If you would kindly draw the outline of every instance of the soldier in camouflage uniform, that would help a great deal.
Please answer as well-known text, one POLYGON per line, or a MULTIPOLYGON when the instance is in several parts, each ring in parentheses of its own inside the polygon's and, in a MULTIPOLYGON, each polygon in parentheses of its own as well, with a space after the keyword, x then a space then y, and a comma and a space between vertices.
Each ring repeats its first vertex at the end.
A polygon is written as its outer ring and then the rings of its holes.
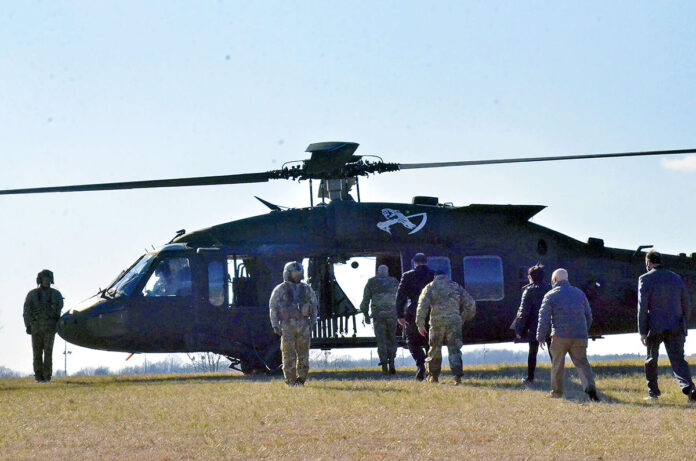
POLYGON ((302 282, 304 275, 303 266, 298 262, 290 262, 285 265, 283 274, 284 282, 275 287, 271 295, 269 305, 271 325, 275 333, 281 336, 281 346, 283 366, 283 371, 286 383, 290 386, 295 385, 303 385, 307 378, 309 367, 309 353, 311 337, 311 332, 316 324, 318 303, 316 295, 310 286, 302 282))
POLYGON ((476 311, 475 301, 463 287, 443 274, 438 274, 423 290, 420 296, 417 309, 416 321, 419 331, 424 337, 427 333, 425 326, 428 317, 430 322, 429 339, 430 347, 426 361, 428 370, 428 381, 437 383, 441 368, 442 357, 441 352, 442 345, 446 345, 448 349, 450 366, 455 378, 455 384, 461 384, 462 368, 461 348, 463 344, 462 339, 462 325, 466 322, 472 320, 476 311))
POLYGON ((39 287, 30 291, 27 296, 24 305, 23 315, 27 334, 32 335, 33 365, 36 382, 50 382, 52 374, 52 354, 57 324, 63 305, 63 297, 59 291, 49 286, 54 282, 53 273, 49 270, 45 269, 38 274, 36 280, 39 287))
POLYGON ((395 308, 396 294, 399 282, 394 277, 390 277, 387 265, 379 265, 377 272, 377 276, 369 279, 365 287, 363 298, 360 308, 364 316, 365 323, 369 324, 372 319, 380 363, 383 374, 396 374, 394 359, 397 351, 396 332, 396 312, 395 308), (370 305, 372 309, 372 316, 369 315, 370 305))

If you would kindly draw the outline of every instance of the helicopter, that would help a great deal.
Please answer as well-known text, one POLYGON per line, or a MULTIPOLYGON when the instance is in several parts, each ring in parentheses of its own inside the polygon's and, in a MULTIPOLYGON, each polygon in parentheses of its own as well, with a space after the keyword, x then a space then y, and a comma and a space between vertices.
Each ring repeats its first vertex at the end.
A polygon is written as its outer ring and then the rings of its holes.
MULTIPOLYGON (((509 327, 517 312, 520 291, 527 282, 527 267, 540 263, 550 267, 564 267, 574 274, 574 284, 586 293, 594 314, 590 337, 635 332, 636 279, 642 274, 645 244, 634 250, 606 248, 602 239, 590 237, 586 243, 529 221, 545 206, 478 204, 457 207, 433 197, 415 196, 410 203, 369 203, 360 201, 359 177, 412 169, 696 153, 695 149, 406 164, 384 162, 380 157, 355 154, 359 144, 350 142, 325 142, 309 144, 310 159, 284 164, 280 170, 246 174, 3 190, 0 195, 155 188, 268 182, 273 179, 309 181, 310 203, 309 207, 284 209, 257 197, 270 212, 190 232, 179 230, 170 242, 141 256, 104 289, 63 314, 58 323, 58 334, 67 341, 87 348, 133 353, 213 352, 229 358, 232 368, 247 374, 278 371, 281 361, 278 338, 271 329, 267 306, 272 289, 281 282, 284 263, 295 260, 304 262, 307 280, 319 297, 319 319, 312 333, 312 349, 375 348, 374 337, 359 336, 356 317, 359 313, 336 279, 335 268, 350 263, 354 269, 364 257, 378 266, 384 264, 397 279, 412 266, 415 253, 426 253, 429 266, 463 285, 477 302, 477 317, 464 327, 464 344, 510 342, 514 336, 509 327), (321 201, 314 202, 314 180, 321 201)), ((696 253, 663 256, 666 265, 681 274, 692 297, 696 297, 696 253)), ((688 327, 696 327, 695 315, 688 327)))

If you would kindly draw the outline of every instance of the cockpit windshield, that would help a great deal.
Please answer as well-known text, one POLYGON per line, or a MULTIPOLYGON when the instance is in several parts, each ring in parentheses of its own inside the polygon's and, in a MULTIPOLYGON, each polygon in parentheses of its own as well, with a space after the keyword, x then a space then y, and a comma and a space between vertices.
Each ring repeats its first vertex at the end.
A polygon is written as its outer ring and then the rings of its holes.
POLYGON ((151 262, 155 259, 156 255, 152 254, 146 254, 139 259, 135 264, 106 291, 107 294, 111 296, 129 296, 134 290, 139 281, 143 275, 148 269, 151 262))

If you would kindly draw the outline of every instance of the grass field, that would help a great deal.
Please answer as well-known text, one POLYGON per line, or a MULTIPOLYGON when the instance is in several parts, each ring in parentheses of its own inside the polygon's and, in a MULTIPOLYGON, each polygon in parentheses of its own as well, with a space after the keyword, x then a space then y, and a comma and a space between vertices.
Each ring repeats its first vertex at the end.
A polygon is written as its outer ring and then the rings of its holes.
POLYGON ((305 388, 287 388, 280 378, 246 378, 233 374, 57 378, 50 384, 38 384, 29 379, 0 379, 0 459, 235 459, 264 458, 305 459, 470 459, 694 459, 696 439, 696 407, 686 403, 665 363, 661 363, 660 380, 663 395, 658 402, 644 402, 646 393, 641 361, 594 363, 602 403, 590 404, 582 392, 574 369, 567 370, 566 399, 548 399, 549 368, 541 368, 535 388, 524 388, 520 383, 524 368, 516 365, 466 367, 463 386, 454 387, 450 376, 444 374, 441 385, 413 382, 411 369, 385 381, 375 370, 345 371, 313 371, 305 388))

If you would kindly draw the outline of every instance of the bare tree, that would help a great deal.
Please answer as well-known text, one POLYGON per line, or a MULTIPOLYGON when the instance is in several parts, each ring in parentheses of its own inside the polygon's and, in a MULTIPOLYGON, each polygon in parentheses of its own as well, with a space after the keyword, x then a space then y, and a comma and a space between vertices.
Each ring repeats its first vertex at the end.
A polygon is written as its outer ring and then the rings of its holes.
POLYGON ((206 373, 211 373, 219 371, 221 356, 212 352, 206 352, 194 354, 186 353, 193 366, 196 371, 206 373))

